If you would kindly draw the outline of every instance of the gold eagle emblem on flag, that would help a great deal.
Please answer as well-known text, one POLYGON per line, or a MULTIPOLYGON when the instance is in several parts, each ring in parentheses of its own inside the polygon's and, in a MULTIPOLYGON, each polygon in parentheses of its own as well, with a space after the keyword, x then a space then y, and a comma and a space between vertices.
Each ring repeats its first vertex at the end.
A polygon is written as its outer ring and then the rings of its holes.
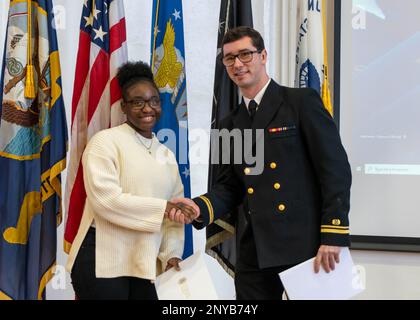
POLYGON ((169 20, 166 25, 166 29, 163 41, 164 54, 159 67, 155 76, 155 82, 159 88, 164 88, 168 85, 173 89, 176 85, 183 68, 182 63, 178 62, 175 47, 175 32, 171 20, 169 20))

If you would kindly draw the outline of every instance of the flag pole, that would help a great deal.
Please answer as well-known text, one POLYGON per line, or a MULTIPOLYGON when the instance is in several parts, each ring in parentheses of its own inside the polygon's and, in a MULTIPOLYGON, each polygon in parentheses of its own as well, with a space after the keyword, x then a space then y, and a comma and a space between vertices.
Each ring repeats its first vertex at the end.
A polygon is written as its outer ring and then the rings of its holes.
POLYGON ((152 52, 152 63, 151 68, 154 73, 155 61, 155 53, 156 45, 157 33, 158 20, 159 14, 160 0, 157 0, 156 7, 156 11, 154 28, 153 32, 154 34, 154 38, 152 52))
POLYGON ((324 57, 324 67, 323 84, 321 90, 321 96, 325 106, 329 112, 332 117, 334 117, 334 109, 332 104, 331 99, 329 88, 329 81, 328 58, 327 35, 326 9, 326 0, 322 0, 322 15, 323 35, 324 57))

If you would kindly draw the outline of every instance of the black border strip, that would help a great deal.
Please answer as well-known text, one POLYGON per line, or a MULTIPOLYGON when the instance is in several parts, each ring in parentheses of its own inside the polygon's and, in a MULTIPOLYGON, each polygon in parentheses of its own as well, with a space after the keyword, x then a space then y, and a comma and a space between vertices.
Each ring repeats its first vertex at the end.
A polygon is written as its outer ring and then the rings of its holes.
MULTIPOLYGON (((355 235, 351 235, 351 249, 360 250, 392 251, 409 252, 420 252, 420 238, 393 237, 377 236, 355 235)), ((340 65, 341 61, 341 13, 342 11, 341 0, 334 0, 334 105, 335 121, 339 129, 340 122, 340 107, 341 73, 340 65)))
POLYGON ((351 249, 360 250, 366 250, 389 251, 414 252, 420 252, 420 238, 393 237, 372 236, 354 235, 351 238, 351 249))

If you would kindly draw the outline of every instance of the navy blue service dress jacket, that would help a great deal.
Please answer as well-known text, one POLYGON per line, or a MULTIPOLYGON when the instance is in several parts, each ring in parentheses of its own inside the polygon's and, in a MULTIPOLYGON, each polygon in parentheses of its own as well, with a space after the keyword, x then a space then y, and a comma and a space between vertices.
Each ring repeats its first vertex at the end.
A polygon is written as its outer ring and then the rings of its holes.
POLYGON ((194 221, 194 226, 200 229, 212 223, 240 205, 243 205, 245 215, 252 227, 259 268, 268 268, 296 264, 315 256, 320 245, 349 246, 349 221, 348 216, 350 203, 351 169, 336 126, 332 118, 326 110, 317 92, 312 89, 298 89, 283 87, 271 80, 260 104, 252 125, 245 104, 239 105, 222 123, 222 127, 231 130, 237 128, 243 133, 246 129, 263 129, 264 135, 255 137, 257 144, 264 140, 263 156, 263 173, 256 175, 252 174, 255 167, 244 162, 235 164, 233 160, 233 139, 230 146, 231 156, 231 164, 220 165, 218 177, 210 192, 194 199, 201 212, 200 222, 194 221))

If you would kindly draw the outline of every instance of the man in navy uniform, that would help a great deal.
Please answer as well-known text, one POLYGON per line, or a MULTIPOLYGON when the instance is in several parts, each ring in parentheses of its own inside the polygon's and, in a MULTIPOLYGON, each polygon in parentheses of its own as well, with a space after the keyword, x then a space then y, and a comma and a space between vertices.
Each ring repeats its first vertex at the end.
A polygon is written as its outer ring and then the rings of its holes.
POLYGON ((239 88, 243 97, 242 103, 222 122, 222 128, 246 130, 264 129, 264 166, 262 174, 252 174, 255 168, 244 163, 221 165, 216 182, 208 193, 193 199, 178 199, 178 203, 192 204, 197 214, 193 217, 183 216, 180 211, 167 214, 172 219, 179 222, 192 222, 197 229, 203 228, 242 204, 244 209, 239 214, 245 215, 246 225, 244 231, 237 234, 238 250, 235 269, 235 284, 237 299, 281 299, 284 289, 277 273, 316 256, 314 270, 319 273, 320 265, 329 273, 339 261, 340 247, 349 247, 349 222, 348 218, 351 180, 351 170, 334 121, 324 107, 318 93, 312 89, 293 89, 280 86, 268 76, 266 71, 267 55, 261 35, 254 29, 247 27, 239 27, 226 32, 223 43, 223 62, 231 79, 239 88))

